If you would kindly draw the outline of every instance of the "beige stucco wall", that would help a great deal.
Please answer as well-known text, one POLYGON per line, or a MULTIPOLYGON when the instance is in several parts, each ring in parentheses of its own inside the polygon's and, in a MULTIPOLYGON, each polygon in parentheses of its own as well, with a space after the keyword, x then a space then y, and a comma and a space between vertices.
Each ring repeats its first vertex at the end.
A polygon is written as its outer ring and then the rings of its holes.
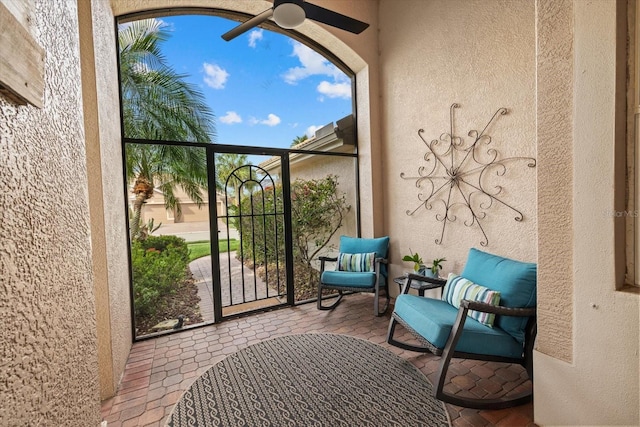
POLYGON ((123 187, 122 161, 115 38, 113 15, 107 2, 103 0, 79 1, 80 32, 81 38, 82 78, 86 133, 87 163, 90 173, 88 178, 95 284, 100 371, 101 399, 111 397, 115 392, 123 372, 132 342, 127 244, 126 214, 123 187))
MULTIPOLYGON (((572 151, 558 153, 570 166, 573 179, 556 186, 556 193, 540 192, 538 201, 541 210, 556 207, 555 198, 570 198, 573 202, 568 214, 572 216, 571 246, 553 239, 539 239, 539 253, 553 254, 553 261, 540 257, 539 301, 553 296, 546 291, 553 286, 563 289, 567 296, 547 302, 558 311, 569 310, 573 333, 571 343, 571 360, 567 362, 543 353, 541 345, 534 356, 534 401, 535 421, 541 425, 640 425, 639 406, 639 299, 637 294, 616 291, 614 216, 602 213, 613 210, 614 200, 615 118, 620 112, 615 110, 616 57, 616 43, 625 43, 624 37, 616 41, 616 1, 566 1, 559 5, 557 1, 538 0, 538 10, 557 9, 554 14, 542 16, 537 28, 547 33, 539 36, 544 40, 559 24, 566 29, 556 34, 555 44, 561 46, 573 45, 573 52, 562 58, 573 63, 571 91, 568 95, 574 101, 550 104, 542 121, 553 115, 569 119, 572 151), (570 275, 554 276, 544 274, 562 264, 572 267, 570 275), (561 22, 555 20, 557 15, 566 15, 561 22)), ((560 231, 550 215, 539 215, 540 227, 560 231)), ((553 314, 541 310, 538 321, 543 333, 548 334, 547 325, 553 314)), ((538 137, 539 151, 553 150, 558 142, 538 137)), ((548 96, 547 87, 540 87, 539 97, 548 96)))
MULTIPOLYGON (((455 102, 461 106, 455 111, 454 134, 465 139, 467 146, 473 141, 466 134, 473 129, 481 131, 499 107, 508 108, 508 114, 498 117, 486 132, 492 137, 491 147, 498 151, 499 159, 514 156, 536 157, 535 108, 535 48, 534 3, 528 0, 518 1, 398 1, 384 0, 380 3, 381 96, 384 101, 382 114, 384 149, 385 227, 392 241, 392 275, 399 275, 413 265, 400 261, 403 255, 418 251, 427 265, 434 258, 446 257, 442 273, 460 272, 471 247, 526 261, 536 261, 537 224, 536 219, 536 169, 527 167, 527 161, 508 162, 506 175, 498 178, 492 171, 490 181, 503 187, 500 198, 522 212, 525 219, 521 222, 514 221, 515 213, 495 202, 481 223, 488 237, 488 246, 482 247, 483 235, 477 226, 468 227, 463 223, 471 218, 461 210, 454 211, 456 221, 447 223, 442 244, 435 243, 441 236, 443 225, 435 216, 444 214, 443 202, 435 202, 431 211, 421 207, 410 217, 405 211, 416 209, 421 203, 415 181, 401 179, 401 173, 418 177, 418 167, 428 165, 423 158, 428 149, 417 134, 423 128, 426 141, 437 139, 450 129, 449 107, 455 102)), ((471 162, 467 167, 479 166, 471 162)))
POLYGON ((539 169, 538 176, 539 262, 542 267, 538 272, 538 330, 537 347, 539 351, 570 363, 573 356, 573 260, 573 222, 572 211, 574 200, 571 191, 561 191, 570 188, 573 181, 573 122, 571 112, 574 106, 573 83, 573 29, 572 1, 537 1, 538 50, 537 59, 538 90, 537 113, 539 169), (557 277, 565 278, 559 285, 557 277))
POLYGON ((76 2, 59 0, 53 9, 46 1, 36 1, 30 17, 32 34, 45 51, 44 106, 41 110, 28 106, 18 107, 0 96, 0 250, 0 317, 3 323, 0 344, 0 426, 97 426, 100 420, 96 324, 92 268, 87 179, 80 77, 79 41, 76 2))

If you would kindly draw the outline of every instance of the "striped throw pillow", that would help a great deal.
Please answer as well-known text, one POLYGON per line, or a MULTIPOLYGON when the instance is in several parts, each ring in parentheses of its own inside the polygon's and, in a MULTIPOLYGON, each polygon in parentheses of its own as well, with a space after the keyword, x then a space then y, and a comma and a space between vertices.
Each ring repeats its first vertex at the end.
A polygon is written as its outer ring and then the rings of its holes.
MULTIPOLYGON (((450 273, 446 284, 442 293, 442 299, 453 306, 459 309, 461 300, 470 300, 482 302, 493 305, 499 305, 500 299, 500 292, 491 290, 483 286, 478 285, 460 276, 450 273)), ((470 310, 468 316, 487 326, 492 327, 495 319, 495 314, 491 313, 487 313, 470 310)))
POLYGON ((375 271, 375 251, 370 253, 357 253, 353 254, 347 253, 339 253, 336 268, 338 271, 361 272, 371 272, 375 271))

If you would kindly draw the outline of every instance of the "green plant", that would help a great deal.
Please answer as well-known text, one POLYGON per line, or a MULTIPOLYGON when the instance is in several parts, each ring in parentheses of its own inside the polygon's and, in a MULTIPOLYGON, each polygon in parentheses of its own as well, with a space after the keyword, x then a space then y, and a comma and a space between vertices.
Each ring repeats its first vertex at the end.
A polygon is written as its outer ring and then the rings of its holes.
POLYGON ((184 239, 173 236, 149 236, 145 241, 132 241, 131 256, 134 302, 134 312, 136 316, 145 315, 152 315, 159 309, 158 305, 164 296, 174 293, 187 277, 188 250, 184 239))
MULTIPOLYGON (((330 175, 324 178, 309 180, 296 179, 291 185, 291 206, 294 266, 294 289, 296 301, 314 296, 319 277, 318 271, 313 267, 312 263, 322 249, 328 245, 331 239, 343 224, 345 214, 350 210, 350 206, 346 201, 346 194, 338 190, 338 176, 330 175)), ((236 217, 233 225, 242 234, 242 247, 238 254, 245 261, 264 267, 258 270, 259 276, 274 286, 287 280, 285 276, 278 277, 275 270, 276 260, 284 260, 284 239, 275 240, 273 236, 284 236, 284 222, 276 216, 269 213, 283 210, 282 186, 278 184, 262 194, 243 195, 239 209, 230 206, 230 210, 236 217), (255 221, 254 216, 264 213, 268 214, 263 218, 255 221), (239 221, 239 212, 249 212, 253 215, 243 215, 239 221)), ((280 269, 280 275, 284 274, 284 269, 280 269)))
POLYGON ((433 260, 430 269, 434 275, 438 276, 440 270, 442 269, 442 265, 441 265, 445 260, 446 262, 446 258, 438 258, 433 260))
POLYGON ((344 216, 350 210, 351 206, 347 204, 345 193, 339 192, 338 176, 329 175, 321 179, 304 180, 296 179, 291 186, 291 208, 294 243, 294 258, 311 269, 311 264, 321 250, 328 245, 330 240, 343 224, 344 216))
MULTIPOLYGON (((159 19, 143 19, 118 28, 118 36, 123 128, 125 137, 136 139, 201 142, 211 142, 215 134, 214 115, 199 87, 189 82, 186 75, 178 74, 171 66, 162 53, 162 45, 171 35, 170 29, 159 19)), ((165 207, 169 210, 175 209, 178 216, 182 212, 178 194, 183 192, 200 207, 204 201, 203 192, 207 186, 207 165, 206 152, 203 148, 173 145, 139 144, 127 143, 125 149, 127 181, 136 197, 132 202, 133 219, 130 223, 132 241, 140 236, 142 206, 153 196, 156 188, 164 194, 165 207)))
POLYGON ((418 272, 424 266, 422 258, 420 257, 418 253, 412 253, 410 249, 410 255, 405 255, 402 259, 402 260, 407 262, 411 262, 415 263, 413 268, 415 272, 418 272))

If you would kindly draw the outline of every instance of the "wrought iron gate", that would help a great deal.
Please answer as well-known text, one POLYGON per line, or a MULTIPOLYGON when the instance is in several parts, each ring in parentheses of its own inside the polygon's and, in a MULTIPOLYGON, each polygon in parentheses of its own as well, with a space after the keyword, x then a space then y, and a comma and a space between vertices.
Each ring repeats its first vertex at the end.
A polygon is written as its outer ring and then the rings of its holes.
POLYGON ((283 189, 282 181, 274 177, 266 170, 250 163, 236 168, 226 177, 223 190, 224 215, 218 215, 218 225, 226 228, 226 233, 217 232, 228 240, 218 238, 219 244, 229 244, 229 237, 234 235, 239 241, 238 251, 226 251, 218 254, 219 263, 217 279, 214 283, 214 306, 217 310, 216 317, 218 319, 245 312, 293 303, 293 291, 288 289, 292 286, 292 280, 287 280, 287 261, 290 257, 291 247, 287 245, 285 236, 289 228, 290 214, 287 216, 288 204, 283 192, 288 193, 288 185, 283 189))

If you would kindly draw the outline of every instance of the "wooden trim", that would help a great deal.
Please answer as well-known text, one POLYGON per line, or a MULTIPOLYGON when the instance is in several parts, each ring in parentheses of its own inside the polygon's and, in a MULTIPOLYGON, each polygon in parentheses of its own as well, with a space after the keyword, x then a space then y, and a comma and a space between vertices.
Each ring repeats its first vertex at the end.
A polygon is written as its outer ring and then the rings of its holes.
POLYGON ((20 105, 31 104, 39 108, 43 108, 44 74, 44 50, 5 5, 0 2, 0 43, 0 94, 20 105))

